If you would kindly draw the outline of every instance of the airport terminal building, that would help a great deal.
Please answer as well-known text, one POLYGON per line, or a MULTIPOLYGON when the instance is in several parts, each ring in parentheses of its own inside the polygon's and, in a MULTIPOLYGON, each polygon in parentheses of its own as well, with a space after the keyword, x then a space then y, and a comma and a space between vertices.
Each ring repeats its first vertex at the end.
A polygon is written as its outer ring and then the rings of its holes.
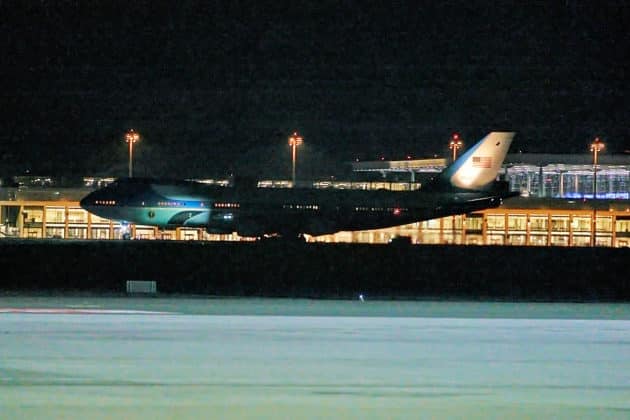
MULTIPOLYGON (((408 236, 412 243, 423 244, 566 246, 630 247, 630 155, 602 156, 596 172, 587 155, 543 155, 517 154, 508 156, 502 177, 510 181, 511 190, 521 192, 521 197, 506 200, 501 207, 467 214, 431 220, 390 228, 366 231, 346 232, 308 238, 309 241, 328 242, 385 243, 398 236, 408 236)), ((15 177, 16 185, 0 186, 0 237, 75 239, 120 239, 127 229, 135 239, 188 240, 252 240, 232 234, 209 234, 202 229, 182 228, 163 231, 151 226, 126 225, 88 213, 79 206, 79 200, 96 188, 111 182, 114 178, 85 178, 83 188, 58 188, 50 177, 15 177)), ((311 183, 313 188, 380 189, 406 190, 419 188, 422 179, 442 170, 446 164, 445 158, 397 161, 352 162, 357 179, 371 171, 370 181, 324 181, 311 183)), ((259 181, 260 188, 291 188, 291 181, 259 181)), ((208 182, 228 184, 225 180, 208 182)))
MULTIPOLYGON (((503 169, 503 177, 510 182, 510 190, 520 192, 522 196, 544 198, 593 199, 595 177, 597 185, 597 199, 630 199, 630 155, 600 155, 596 173, 590 155, 558 154, 534 154, 520 153, 507 155, 503 169)), ((448 163, 447 158, 415 160, 352 162, 353 171, 359 173, 378 173, 384 178, 398 178, 405 177, 411 182, 439 173, 448 163)))

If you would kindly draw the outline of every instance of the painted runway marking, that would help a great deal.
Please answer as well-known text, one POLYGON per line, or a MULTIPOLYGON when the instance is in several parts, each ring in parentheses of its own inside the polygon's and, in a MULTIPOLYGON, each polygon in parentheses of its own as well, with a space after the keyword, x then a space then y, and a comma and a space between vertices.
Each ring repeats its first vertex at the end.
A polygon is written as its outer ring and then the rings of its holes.
POLYGON ((65 308, 0 308, 0 314, 6 313, 27 314, 122 314, 129 315, 127 314, 156 315, 166 315, 175 314, 172 312, 153 311, 133 310, 119 310, 97 309, 87 309, 65 308))

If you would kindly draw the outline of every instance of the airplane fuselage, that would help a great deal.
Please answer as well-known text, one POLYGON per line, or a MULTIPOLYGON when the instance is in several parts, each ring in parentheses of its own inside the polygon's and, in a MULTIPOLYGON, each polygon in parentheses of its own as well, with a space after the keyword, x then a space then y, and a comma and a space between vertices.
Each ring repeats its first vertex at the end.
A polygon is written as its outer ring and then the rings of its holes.
POLYGON ((464 153, 454 162, 419 191, 396 192, 392 191, 340 190, 291 188, 287 189, 251 188, 246 186, 229 188, 212 186, 190 181, 167 181, 135 178, 121 179, 100 190, 91 193, 81 201, 81 206, 90 212, 105 218, 167 228, 182 226, 203 228, 212 233, 237 233, 242 236, 260 237, 271 233, 290 237, 304 234, 319 235, 346 230, 363 230, 389 227, 492 207, 500 205, 502 197, 510 196, 505 183, 495 181, 514 134, 510 132, 491 132, 464 153))
POLYGON ((448 193, 411 191, 407 192, 351 190, 240 188, 210 186, 190 181, 162 181, 136 178, 119 180, 110 186, 90 194, 80 204, 89 211, 105 218, 168 228, 181 226, 203 228, 212 233, 226 233, 237 232, 243 236, 259 236, 276 233, 287 235, 309 234, 314 235, 328 234, 344 230, 362 230, 389 227, 485 208, 498 206, 502 200, 498 196, 475 192, 448 193))

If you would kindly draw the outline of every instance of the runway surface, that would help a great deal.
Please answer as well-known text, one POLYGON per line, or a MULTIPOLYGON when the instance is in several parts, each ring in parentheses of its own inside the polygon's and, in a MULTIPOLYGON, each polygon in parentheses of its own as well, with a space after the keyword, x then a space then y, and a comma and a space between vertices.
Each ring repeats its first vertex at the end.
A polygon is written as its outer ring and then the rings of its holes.
POLYGON ((33 298, 0 298, 0 418, 19 418, 387 418, 628 418, 630 414, 630 307, 626 305, 567 305, 436 302, 383 302, 280 300, 33 298))

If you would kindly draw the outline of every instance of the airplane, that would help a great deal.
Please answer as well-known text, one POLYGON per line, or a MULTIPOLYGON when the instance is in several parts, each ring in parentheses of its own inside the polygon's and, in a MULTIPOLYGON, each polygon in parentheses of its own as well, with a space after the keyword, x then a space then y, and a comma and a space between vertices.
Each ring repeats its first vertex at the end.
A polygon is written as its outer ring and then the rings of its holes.
POLYGON ((79 202, 82 208, 102 218, 157 227, 165 229, 180 227, 204 228, 208 233, 236 233, 240 236, 262 238, 276 236, 284 238, 304 238, 305 234, 315 236, 344 231, 377 229, 470 212, 499 206, 503 199, 518 195, 509 191, 508 182, 497 180, 498 174, 514 136, 514 132, 491 132, 418 190, 410 191, 368 190, 345 190, 302 188, 260 188, 236 185, 231 187, 215 186, 187 180, 167 180, 144 178, 120 178, 108 185, 87 195, 79 202))

